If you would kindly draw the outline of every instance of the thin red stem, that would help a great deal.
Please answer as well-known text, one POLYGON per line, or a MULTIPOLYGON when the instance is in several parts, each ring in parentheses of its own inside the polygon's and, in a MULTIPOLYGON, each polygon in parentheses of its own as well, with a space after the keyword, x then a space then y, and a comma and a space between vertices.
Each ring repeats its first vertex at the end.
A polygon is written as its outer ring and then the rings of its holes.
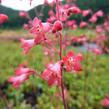
MULTIPOLYGON (((62 99, 63 101, 64 109, 67 109, 66 101, 65 100, 64 89, 63 76, 63 69, 61 67, 61 87, 62 99)), ((62 34, 60 32, 60 55, 59 53, 60 57, 60 60, 62 60, 62 34)))
POLYGON ((56 0, 56 9, 57 19, 60 20, 59 9, 59 0, 56 0))
MULTIPOLYGON (((61 89, 62 99, 64 107, 64 109, 67 109, 66 101, 65 101, 64 88, 63 75, 63 68, 61 68, 61 89)), ((60 52, 59 54, 60 58, 60 62, 62 59, 62 33, 60 32, 59 34, 60 38, 59 36, 60 40, 60 52)), ((56 0, 56 7, 57 19, 60 20, 59 9, 59 0, 56 0)))

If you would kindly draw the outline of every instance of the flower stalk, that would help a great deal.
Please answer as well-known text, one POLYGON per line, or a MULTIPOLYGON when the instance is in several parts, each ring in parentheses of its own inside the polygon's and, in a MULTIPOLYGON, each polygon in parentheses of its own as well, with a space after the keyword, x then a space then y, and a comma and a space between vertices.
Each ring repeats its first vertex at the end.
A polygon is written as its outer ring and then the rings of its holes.
MULTIPOLYGON (((63 74, 63 68, 61 66, 61 94, 64 107, 64 109, 67 109, 67 105, 65 100, 64 89, 63 74)), ((60 38, 59 36, 60 40, 60 55, 59 53, 60 57, 60 60, 62 60, 62 34, 60 32, 60 38)))

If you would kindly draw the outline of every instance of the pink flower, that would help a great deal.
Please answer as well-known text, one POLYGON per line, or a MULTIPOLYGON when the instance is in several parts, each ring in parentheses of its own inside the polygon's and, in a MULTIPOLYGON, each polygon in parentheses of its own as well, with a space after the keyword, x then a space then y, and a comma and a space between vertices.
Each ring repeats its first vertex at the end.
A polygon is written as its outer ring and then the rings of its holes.
POLYGON ((82 15, 85 17, 89 15, 91 12, 91 10, 89 8, 88 10, 84 10, 82 11, 82 15))
POLYGON ((83 59, 82 53, 81 55, 79 54, 75 55, 72 51, 69 51, 66 56, 63 57, 63 62, 67 71, 74 71, 75 72, 83 70, 82 69, 82 67, 80 63, 83 59))
POLYGON ((29 16, 27 12, 25 11, 21 11, 19 12, 19 16, 20 16, 24 18, 29 18, 29 16))
POLYGON ((98 11, 94 14, 98 17, 102 17, 104 13, 102 12, 104 11, 100 10, 98 11))
POLYGON ((101 102, 101 105, 105 107, 109 107, 109 98, 108 97, 104 98, 101 102))
POLYGON ((5 22, 8 20, 8 16, 4 14, 0 13, 0 24, 6 23, 5 22))
POLYGON ((30 32, 34 34, 38 34, 43 31, 43 26, 41 20, 39 20, 36 16, 33 20, 32 25, 32 29, 31 27, 30 32))
POLYGON ((89 20, 90 22, 95 23, 97 22, 97 16, 93 15, 89 20))
POLYGON ((51 28, 50 23, 46 22, 47 23, 42 23, 44 32, 46 32, 46 33, 50 31, 51 28))
POLYGON ((53 25, 52 32, 55 33, 62 30, 63 29, 63 25, 61 21, 57 20, 58 21, 55 21, 53 25))
POLYGON ((81 12, 81 11, 77 6, 73 6, 69 8, 67 13, 68 15, 75 14, 80 14, 81 12))
POLYGON ((39 20, 36 16, 33 20, 32 25, 32 29, 31 27, 30 32, 36 35, 43 34, 41 33, 45 34, 46 31, 47 33, 50 29, 51 28, 50 23, 42 23, 41 20, 39 20))
POLYGON ((13 87, 15 88, 19 88, 22 83, 24 83, 28 78, 29 80, 29 76, 35 73, 35 70, 28 68, 24 67, 24 65, 20 65, 16 70, 15 68, 15 76, 10 77, 8 80, 11 84, 12 82, 13 87))
POLYGON ((35 36, 35 42, 34 40, 35 44, 38 44, 46 40, 47 39, 45 35, 45 33, 49 32, 51 30, 51 26, 50 23, 46 22, 48 23, 42 23, 41 20, 40 20, 36 17, 35 17, 32 23, 32 29, 31 27, 30 32, 34 34, 35 36))
POLYGON ((80 28, 84 28, 84 27, 88 26, 88 23, 83 21, 81 22, 80 23, 80 28))
POLYGON ((47 81, 49 86, 56 85, 60 85, 61 79, 61 62, 58 62, 54 64, 48 64, 47 69, 45 69, 41 76, 42 76, 43 79, 47 81))
POLYGON ((8 81, 11 83, 12 83, 13 87, 15 88, 19 88, 22 83, 26 81, 29 77, 27 74, 23 74, 21 75, 10 77, 8 81))
POLYGON ((35 42, 35 40, 33 39, 26 40, 26 39, 21 38, 21 45, 24 51, 23 50, 24 54, 27 54, 32 47, 36 45, 35 42))

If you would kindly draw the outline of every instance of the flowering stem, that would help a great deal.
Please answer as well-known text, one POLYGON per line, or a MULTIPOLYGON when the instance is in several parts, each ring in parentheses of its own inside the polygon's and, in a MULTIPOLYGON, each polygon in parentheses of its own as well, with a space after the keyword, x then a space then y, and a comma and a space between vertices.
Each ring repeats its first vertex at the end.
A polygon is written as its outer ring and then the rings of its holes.
MULTIPOLYGON (((62 97, 64 108, 65 109, 67 109, 66 101, 65 100, 64 89, 63 76, 63 69, 61 67, 61 91, 62 97)), ((60 60, 62 60, 62 34, 60 32, 60 55, 59 53, 60 57, 60 60)))

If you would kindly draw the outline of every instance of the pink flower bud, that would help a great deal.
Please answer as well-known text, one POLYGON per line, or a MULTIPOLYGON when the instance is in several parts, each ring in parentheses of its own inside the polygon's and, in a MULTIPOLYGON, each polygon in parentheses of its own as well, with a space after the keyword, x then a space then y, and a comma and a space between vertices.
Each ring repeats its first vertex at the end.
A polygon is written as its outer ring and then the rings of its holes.
POLYGON ((63 25, 61 21, 57 20, 57 22, 56 20, 53 26, 52 32, 55 33, 58 31, 61 31, 63 29, 63 25))

